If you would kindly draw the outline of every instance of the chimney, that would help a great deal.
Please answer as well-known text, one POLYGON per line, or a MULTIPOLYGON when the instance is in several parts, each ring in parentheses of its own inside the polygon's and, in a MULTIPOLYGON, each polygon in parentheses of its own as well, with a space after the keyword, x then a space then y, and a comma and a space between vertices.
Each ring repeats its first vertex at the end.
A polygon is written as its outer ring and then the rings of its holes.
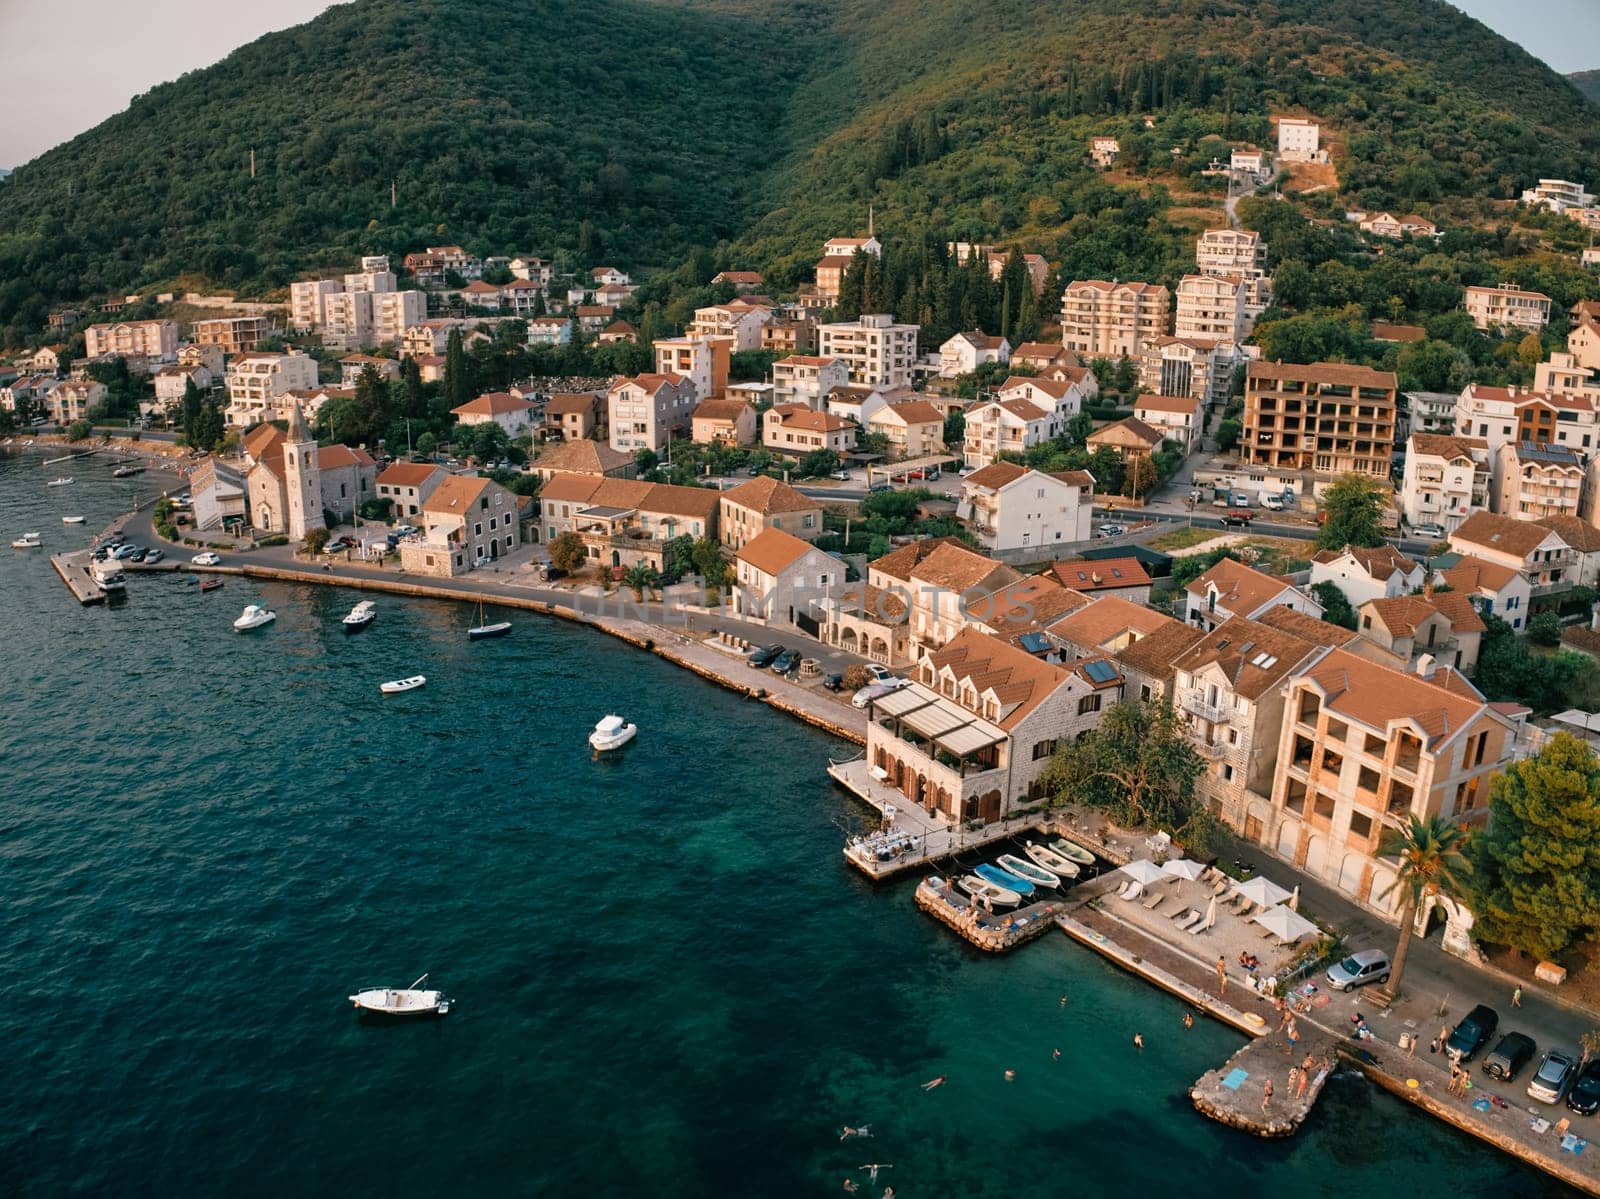
POLYGON ((1423 678, 1427 678, 1432 674, 1436 659, 1432 654, 1424 653, 1416 661, 1416 673, 1423 678))
POLYGON ((1434 594, 1434 586, 1431 576, 1426 578, 1423 591, 1424 598, 1431 600, 1434 594))

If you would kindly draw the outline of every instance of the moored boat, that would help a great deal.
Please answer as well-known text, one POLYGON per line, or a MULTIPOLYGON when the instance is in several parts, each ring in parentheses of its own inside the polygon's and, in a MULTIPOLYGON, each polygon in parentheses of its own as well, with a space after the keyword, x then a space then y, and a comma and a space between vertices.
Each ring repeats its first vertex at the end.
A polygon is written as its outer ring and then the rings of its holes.
POLYGON ((112 471, 113 477, 120 478, 131 477, 143 473, 146 468, 141 464, 135 464, 131 463, 119 466, 112 471))
POLYGON ((1075 843, 1063 838, 1058 838, 1051 842, 1049 847, 1058 853, 1081 866, 1094 866, 1096 859, 1092 853, 1075 843))
POLYGON ((41 545, 41 535, 36 532, 25 533, 11 541, 11 545, 13 549, 36 548, 41 545))
POLYGON ((976 901, 987 904, 992 907, 1015 907, 1021 900, 1021 896, 1016 892, 989 882, 976 876, 968 875, 957 880, 960 888, 976 901))
POLYGON ((360 631, 374 620, 376 612, 376 604, 371 601, 362 601, 357 603, 342 620, 346 633, 360 631))
POLYGON ((1072 879, 1078 876, 1081 868, 1078 864, 1046 846, 1030 841, 1026 842, 1024 849, 1027 856, 1040 866, 1064 879, 1072 879))
POLYGON ((468 629, 469 640, 476 640, 503 637, 511 631, 512 626, 509 621, 503 621, 492 623, 487 622, 484 604, 480 599, 477 608, 477 624, 468 629))
POLYGON ((63 524, 70 525, 78 525, 84 523, 85 517, 81 515, 73 515, 71 516, 63 516, 61 519, 63 524))
POLYGON ((1013 874, 1026 879, 1038 886, 1054 888, 1061 886, 1061 878, 1052 872, 1013 854, 1002 854, 997 859, 997 863, 1000 867, 1013 874))
POLYGON ((420 988, 429 976, 425 974, 407 988, 377 987, 360 988, 349 998, 359 1013, 396 1018, 412 1018, 442 1016, 448 1013, 451 1001, 440 990, 420 988))
POLYGON ((275 620, 275 613, 256 604, 249 604, 243 611, 240 617, 236 619, 233 625, 236 631, 249 631, 263 626, 275 620))
POLYGON ((997 866, 987 863, 982 863, 975 867, 974 872, 979 878, 996 886, 1015 892, 1021 897, 1031 896, 1035 889, 1035 884, 1025 878, 1011 873, 997 866))
POLYGON ((223 580, 216 578, 210 578, 201 583, 199 590, 204 593, 219 589, 224 585, 223 580))
POLYGON ((618 748, 632 740, 638 731, 635 724, 624 721, 620 716, 611 714, 599 721, 589 736, 588 741, 592 748, 598 751, 605 751, 618 748))
POLYGON ((46 483, 46 486, 55 487, 70 485, 74 481, 72 477, 59 477, 46 483))
POLYGON ((97 585, 105 592, 117 592, 125 590, 126 582, 122 563, 114 558, 107 558, 93 563, 91 573, 97 585))
POLYGON ((426 682, 425 676, 418 675, 403 679, 382 683, 379 690, 384 694, 393 694, 402 693, 422 687, 426 682))

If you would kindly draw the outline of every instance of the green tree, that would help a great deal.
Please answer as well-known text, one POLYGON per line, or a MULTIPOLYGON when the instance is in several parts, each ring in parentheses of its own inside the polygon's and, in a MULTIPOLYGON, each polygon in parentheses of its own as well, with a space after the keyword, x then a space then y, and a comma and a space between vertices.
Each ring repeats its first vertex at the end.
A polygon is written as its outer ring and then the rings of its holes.
POLYGON ((1551 609, 1536 614, 1528 620, 1527 631, 1529 640, 1535 644, 1543 646, 1554 646, 1560 643, 1562 630, 1562 623, 1558 614, 1551 609))
POLYGON ((1357 613, 1349 600, 1338 586, 1329 579, 1314 585, 1311 589, 1324 608, 1324 620, 1353 631, 1357 628, 1357 613))
POLYGON ((550 542, 548 550, 551 563, 558 570, 566 574, 572 574, 582 566, 586 558, 586 547, 577 533, 569 531, 560 534, 550 542))
POLYGON ((659 583, 661 577, 654 567, 642 562, 637 562, 627 567, 623 574, 621 581, 633 591, 636 600, 642 601, 647 590, 653 591, 659 583))
POLYGON ((192 437, 194 422, 202 407, 202 396, 195 384, 192 376, 187 376, 178 416, 178 423, 187 443, 191 445, 195 444, 192 437))
POLYGON ((215 401, 209 400, 204 401, 191 427, 190 434, 186 439, 192 447, 208 451, 212 450, 223 437, 225 425, 221 411, 215 401))
POLYGON ((1408 825, 1400 829, 1386 828, 1380 841, 1379 856, 1399 858, 1397 877, 1379 896, 1385 898, 1398 892, 1402 899, 1399 934, 1389 977, 1381 992, 1391 1001, 1399 992, 1418 908, 1426 898, 1438 893, 1454 900, 1464 900, 1465 879, 1473 871, 1472 863, 1465 855, 1468 839, 1466 831, 1460 826, 1435 815, 1425 817, 1412 815, 1408 825))
POLYGON ((447 341, 445 370, 443 378, 443 397, 448 409, 454 409, 474 398, 475 386, 470 361, 465 353, 460 328, 452 328, 447 341))
POLYGON ((1225 453, 1239 445, 1243 429, 1242 420, 1235 418, 1228 418, 1221 421, 1218 427, 1218 447, 1220 451, 1225 453))
POLYGON ((302 542, 304 552, 315 555, 321 552, 327 544, 331 536, 327 527, 317 527, 307 531, 302 542))
POLYGON ((1473 839, 1470 856, 1475 868, 1469 894, 1478 934, 1543 959, 1553 957, 1576 941, 1588 939, 1600 931, 1600 763, 1590 746, 1565 732, 1556 734, 1536 755, 1513 763, 1490 783, 1488 829, 1473 839))
POLYGON ((1329 487, 1324 495, 1323 507, 1326 517, 1316 539, 1316 548, 1340 550, 1347 546, 1369 547, 1383 544, 1384 540, 1380 519, 1383 501, 1383 491, 1376 480, 1348 472, 1329 487))
POLYGON ((720 545, 714 538, 704 537, 695 541, 692 546, 691 557, 695 571, 703 578, 709 587, 720 589, 725 585, 729 572, 729 567, 720 545))
POLYGON ((1122 702, 1107 710, 1099 727, 1057 750, 1041 779, 1056 803, 1077 802, 1106 811, 1115 822, 1125 827, 1152 827, 1187 836, 1208 828, 1204 806, 1195 800, 1194 785, 1205 767, 1172 706, 1167 703, 1122 702))
POLYGON ((809 452, 798 460, 794 473, 797 478, 813 478, 825 476, 838 468, 839 462, 838 453, 829 449, 821 449, 809 452))
POLYGON ((417 438, 415 444, 416 452, 424 456, 431 456, 437 452, 437 437, 430 431, 421 433, 417 438))
POLYGON ((69 441, 78 441, 88 438, 93 430, 91 423, 85 419, 79 419, 71 424, 66 431, 66 435, 69 441))

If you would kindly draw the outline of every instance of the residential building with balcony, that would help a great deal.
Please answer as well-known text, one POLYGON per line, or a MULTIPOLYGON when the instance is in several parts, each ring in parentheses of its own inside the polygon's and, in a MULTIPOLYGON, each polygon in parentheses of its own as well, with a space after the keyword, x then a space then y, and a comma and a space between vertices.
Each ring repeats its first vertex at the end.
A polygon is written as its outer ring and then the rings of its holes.
MULTIPOLYGON (((1071 418, 1080 412, 1085 402, 1098 394, 1098 386, 1091 371, 1080 378, 1059 378, 1043 375, 1036 377, 1011 376, 996 388, 994 397, 1000 401, 1021 400, 1029 402, 1052 415, 1056 437, 1064 433, 1071 418)), ((1069 370, 1064 373, 1076 376, 1078 371, 1069 370)))
POLYGON ((974 472, 963 478, 957 516, 965 520, 982 548, 989 552, 1035 549, 1045 550, 1091 539, 1095 479, 1085 470, 1051 474, 1002 460, 974 472))
POLYGON ((943 439, 944 417, 941 411, 927 400, 906 400, 886 403, 876 408, 864 422, 867 432, 886 436, 891 459, 906 460, 942 454, 945 449, 943 439))
POLYGON ((778 355, 782 358, 798 355, 815 355, 817 341, 817 322, 813 315, 775 314, 761 328, 761 349, 778 355))
POLYGON ((543 421, 543 432, 546 437, 557 437, 566 442, 582 441, 591 438, 598 429, 600 414, 605 408, 605 397, 597 392, 560 392, 550 395, 544 404, 543 421))
POLYGON ((213 382, 213 376, 209 369, 202 365, 171 365, 160 369, 153 377, 157 408, 163 411, 181 402, 187 390, 187 386, 191 381, 198 391, 204 392, 210 388, 213 382))
POLYGON ((1022 579, 1020 573, 1005 564, 974 551, 959 542, 944 541, 909 568, 907 583, 911 640, 919 656, 943 645, 969 624, 982 623, 1012 605, 997 602, 996 596, 1022 579))
POLYGON ((1560 536, 1567 544, 1571 553, 1571 565, 1564 575, 1564 581, 1573 586, 1596 587, 1600 582, 1600 529, 1585 518, 1566 515, 1558 515, 1540 518, 1534 522, 1560 536))
POLYGON ((732 336, 719 334, 657 339, 653 344, 656 361, 656 374, 673 375, 689 380, 694 389, 697 401, 722 396, 727 386, 734 340, 732 336))
POLYGON ((375 479, 375 498, 391 502, 393 516, 400 518, 412 518, 420 516, 423 505, 443 481, 450 476, 444 467, 432 462, 397 462, 385 468, 375 479))
MULTIPOLYGON (((1457 432, 1464 436, 1476 436, 1486 440, 1492 461, 1503 445, 1520 442, 1546 443, 1571 449, 1587 460, 1600 444, 1600 414, 1594 393, 1580 385, 1570 391, 1517 388, 1499 388, 1470 384, 1457 399, 1457 432)), ((1582 377, 1575 371, 1553 361, 1541 365, 1535 376, 1547 384, 1568 384, 1582 377)))
POLYGON ((506 392, 492 392, 483 394, 450 410, 460 426, 494 424, 501 428, 511 441, 524 434, 532 432, 534 423, 532 403, 518 395, 506 392))
POLYGON ((812 636, 818 633, 829 609, 825 603, 843 584, 847 565, 840 559, 821 551, 803 539, 776 527, 768 527, 743 544, 734 554, 734 582, 726 601, 729 614, 743 620, 798 629, 812 636))
POLYGON ((1583 462, 1572 449, 1547 443, 1519 442, 1500 445, 1493 466, 1494 487, 1492 508, 1495 513, 1526 521, 1549 516, 1567 515, 1576 516, 1580 510, 1586 474, 1583 462))
POLYGON ((758 421, 755 407, 744 399, 730 399, 704 400, 694 409, 691 422, 691 437, 698 444, 718 444, 736 447, 745 447, 755 444, 758 421))
POLYGON ((1102 713, 1120 699, 1123 682, 1113 665, 1099 658, 1070 669, 1046 662, 1001 639, 967 628, 918 664, 913 684, 872 704, 866 756, 885 781, 917 806, 952 823, 971 820, 994 823, 1045 797, 1040 781, 1057 746, 1069 743, 1099 723, 1102 713))
POLYGON ((373 293, 362 291, 340 291, 326 296, 323 301, 322 341, 325 348, 350 350, 377 344, 373 335, 372 316, 373 293))
POLYGON ((1229 228, 1216 228, 1205 231, 1197 241, 1196 258, 1198 269, 1206 275, 1247 275, 1266 272, 1268 246, 1259 233, 1229 228))
POLYGON ((1434 592, 1430 586, 1425 594, 1375 598, 1358 605, 1358 634, 1411 663, 1426 655, 1431 662, 1463 671, 1472 671, 1477 663, 1482 635, 1487 629, 1468 595, 1452 591, 1434 592))
POLYGON ((225 413, 227 428, 244 429, 264 421, 282 418, 282 398, 287 392, 314 389, 318 384, 318 364, 302 351, 285 352, 255 352, 236 356, 227 366, 226 379, 229 401, 225 413))
POLYGON ((829 450, 842 455, 854 450, 858 427, 843 419, 826 412, 816 412, 799 405, 780 405, 769 409, 763 416, 762 444, 768 450, 795 459, 816 451, 829 450))
POLYGON ((89 411, 104 401, 108 390, 104 384, 91 380, 69 380, 57 383, 49 388, 46 408, 52 420, 58 425, 66 426, 86 417, 89 411))
POLYGON ((1208 405, 1222 403, 1230 393, 1237 370, 1248 362, 1255 347, 1243 347, 1234 342, 1191 338, 1159 337, 1146 343, 1139 353, 1139 385, 1145 392, 1170 396, 1187 396, 1208 405))
POLYGON ((1548 325, 1552 301, 1548 295, 1521 289, 1510 283, 1503 283, 1496 287, 1470 286, 1465 289, 1465 309, 1479 329, 1510 328, 1538 331, 1548 325))
POLYGON ((1203 413, 1201 401, 1185 395, 1157 395, 1141 394, 1134 399, 1134 419, 1159 432, 1165 440, 1178 448, 1185 456, 1198 448, 1202 439, 1203 413))
POLYGON ((920 650, 910 637, 911 571, 918 563, 945 545, 961 543, 953 538, 925 538, 896 549, 868 563, 866 579, 844 586, 818 606, 823 621, 817 636, 827 644, 895 669, 916 660, 920 650))
POLYGON ((1190 624, 1211 631, 1235 616, 1258 620, 1270 609, 1277 606, 1289 607, 1307 616, 1321 619, 1324 610, 1319 602, 1287 581, 1261 572, 1241 562, 1225 558, 1188 584, 1182 596, 1181 618, 1190 624))
POLYGON ((422 504, 420 539, 401 541, 399 546, 402 568, 409 572, 437 577, 453 577, 490 564, 514 552, 520 542, 522 498, 487 477, 453 475, 441 481, 422 504))
POLYGON ((1533 587, 1522 573, 1512 568, 1471 555, 1464 555, 1452 566, 1435 571, 1434 580, 1469 598, 1478 612, 1484 616, 1493 615, 1505 620, 1517 632, 1523 631, 1529 617, 1533 587))
POLYGON ((540 489, 538 535, 547 544, 568 531, 576 534, 584 543, 587 560, 599 569, 625 567, 640 563, 662 570, 667 546, 674 538, 685 535, 697 538, 717 536, 718 493, 713 489, 686 487, 585 474, 561 473, 552 476, 540 489))
POLYGON ((207 319, 194 322, 191 328, 191 337, 196 344, 220 347, 226 356, 252 352, 272 331, 268 317, 255 315, 207 319))
POLYGON ((735 299, 725 304, 709 306, 695 310, 694 319, 687 331, 690 337, 718 337, 731 339, 731 351, 736 352, 762 349, 762 331, 773 315, 772 308, 735 299))
MULTIPOLYGON (((1406 431, 1407 436, 1416 433, 1447 435, 1455 433, 1459 396, 1454 393, 1411 390, 1403 393, 1409 417, 1409 427, 1406 431)), ((1378 325, 1374 324, 1374 337, 1376 341, 1378 325)))
POLYGON ((1254 328, 1254 317, 1246 312, 1246 279, 1239 275, 1185 275, 1178 286, 1174 331, 1176 338, 1241 342, 1254 328))
POLYGON ((1060 425, 1053 412, 1024 399, 992 400, 966 412, 962 452, 966 465, 976 468, 985 468, 996 462, 1002 453, 1024 453, 1031 447, 1048 441, 1057 435, 1060 425))
POLYGON ((608 438, 611 449, 632 454, 645 449, 657 452, 665 448, 673 437, 686 438, 692 436, 692 414, 699 400, 693 381, 675 374, 642 374, 629 379, 622 379, 612 384, 607 394, 608 438))
POLYGON ((1376 547, 1346 546, 1340 550, 1320 550, 1312 557, 1310 569, 1310 585, 1314 587, 1324 582, 1332 582, 1355 608, 1371 599, 1402 596, 1424 586, 1428 575, 1424 565, 1407 558, 1388 543, 1376 547))
POLYGON ((372 293, 371 306, 370 344, 378 346, 391 346, 401 342, 406 329, 426 317, 426 298, 423 292, 416 290, 391 291, 372 293))
POLYGON ((1282 117, 1277 119, 1278 150, 1277 157, 1283 162, 1310 162, 1324 160, 1326 156, 1320 149, 1320 124, 1307 119, 1282 117))
POLYGON ((864 314, 856 321, 818 325, 818 356, 842 361, 848 369, 851 382, 857 384, 891 386, 911 386, 912 371, 917 361, 919 326, 914 324, 897 324, 890 314, 864 314))
POLYGON ((1570 209, 1583 209, 1592 207, 1595 203, 1596 196, 1587 192, 1581 183, 1558 179, 1539 179, 1538 186, 1522 191, 1521 201, 1524 205, 1545 208, 1560 215, 1570 209))
POLYGON ((1328 363, 1306 365, 1254 362, 1247 368, 1243 430, 1239 451, 1244 464, 1274 469, 1307 471, 1323 475, 1356 473, 1387 480, 1390 476, 1397 416, 1397 376, 1359 366, 1328 363))
POLYGON ((1135 417, 1130 417, 1103 426, 1091 433, 1086 440, 1086 447, 1091 454, 1100 448, 1108 448, 1116 452, 1124 462, 1150 457, 1160 449, 1166 438, 1163 429, 1154 427, 1135 417))
POLYGON ((178 346, 176 322, 167 319, 90 325, 85 331, 85 355, 91 359, 106 355, 129 356, 142 356, 157 364, 175 362, 178 346))
POLYGON ((719 525, 722 544, 735 551, 768 529, 779 529, 805 541, 814 541, 823 531, 823 516, 820 502, 804 495, 782 481, 763 475, 720 493, 719 525))
POLYGON ((836 388, 847 386, 850 382, 849 365, 840 360, 812 355, 792 355, 774 363, 772 368, 773 400, 775 405, 799 405, 818 411, 823 410, 827 395, 836 388))
POLYGON ((1451 550, 1516 572, 1524 577, 1535 596, 1572 587, 1576 562, 1571 547, 1559 533, 1536 521, 1515 519, 1501 514, 1477 512, 1455 529, 1448 538, 1451 550))
POLYGON ((1513 753, 1513 725, 1455 671, 1436 667, 1427 675, 1388 668, 1337 647, 1288 684, 1271 806, 1249 828, 1253 841, 1345 895, 1394 919, 1401 905, 1396 859, 1378 856, 1383 830, 1403 827, 1415 816, 1467 823, 1486 819, 1490 779, 1513 753))
POLYGON ((940 378, 955 378, 975 372, 980 365, 992 363, 1008 364, 1011 357, 1011 347, 1006 338, 986 334, 978 331, 956 333, 940 347, 940 378))
POLYGON ((853 254, 830 254, 824 256, 815 264, 815 295, 819 308, 831 307, 841 294, 843 278, 855 263, 853 254))
POLYGON ((1167 287, 1141 282, 1122 283, 1100 280, 1075 280, 1064 290, 1061 320, 1063 345, 1066 349, 1086 356, 1115 358, 1137 356, 1145 343, 1167 335, 1171 297, 1167 287))
POLYGON ((400 364, 396 359, 379 357, 360 353, 352 353, 341 358, 339 362, 341 386, 351 388, 356 386, 364 372, 369 368, 375 371, 382 380, 389 381, 398 380, 400 373, 400 364))
POLYGON ((526 344, 531 348, 542 346, 557 347, 570 344, 573 336, 573 320, 563 316, 540 316, 527 320, 526 344))

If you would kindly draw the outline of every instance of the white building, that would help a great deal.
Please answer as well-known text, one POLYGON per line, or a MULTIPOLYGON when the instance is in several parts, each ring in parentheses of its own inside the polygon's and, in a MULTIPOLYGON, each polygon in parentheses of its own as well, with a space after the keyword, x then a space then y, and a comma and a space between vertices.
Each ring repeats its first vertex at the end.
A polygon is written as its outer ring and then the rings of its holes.
POLYGON ((1241 342, 1253 329, 1254 321, 1246 312, 1246 281, 1242 275, 1185 275, 1178 286, 1175 319, 1175 337, 1182 339, 1241 342))
POLYGON ((1136 397, 1134 404, 1134 417, 1160 432, 1186 455, 1199 447, 1202 436, 1202 406, 1200 401, 1188 396, 1152 395, 1144 394, 1136 397))
POLYGON ((1326 159, 1320 150, 1320 126, 1315 122, 1300 118, 1278 118, 1278 159, 1291 162, 1312 162, 1326 159))
POLYGON ((1474 511, 1488 507, 1491 458, 1487 441, 1479 438, 1414 432, 1408 440, 1402 482, 1397 498, 1400 514, 1408 527, 1433 526, 1450 533, 1474 511))
POLYGON ((1009 364, 1012 348, 1006 338, 973 331, 956 333, 940 347, 940 378, 954 378, 975 372, 979 365, 990 363, 1009 364))
POLYGON ((690 336, 716 336, 730 339, 733 353, 761 349, 762 329, 772 318, 772 308, 736 300, 728 303, 697 309, 688 331, 690 336))
POLYGON ((1596 197, 1586 191, 1583 185, 1572 181, 1557 179, 1540 179, 1537 187, 1522 191, 1521 202, 1525 205, 1542 207, 1559 214, 1571 209, 1584 209, 1594 206, 1596 197))
POLYGON ((1206 230, 1197 241, 1196 260, 1200 273, 1210 275, 1246 275, 1265 272, 1267 260, 1268 246, 1257 232, 1228 228, 1206 230))
POLYGON ((799 404, 818 411, 822 410, 827 396, 835 389, 847 386, 850 381, 849 365, 840 360, 818 356, 792 355, 774 363, 772 368, 773 400, 775 405, 799 404))
POLYGON ((734 340, 732 335, 717 334, 658 339, 653 343, 657 375, 675 375, 689 380, 699 400, 722 396, 726 389, 734 340))
POLYGON ((290 308, 289 325, 295 332, 308 333, 320 328, 325 322, 325 302, 327 297, 337 294, 343 290, 339 281, 334 279, 323 279, 294 282, 290 286, 290 308))
POLYGON ((1510 283, 1503 283, 1497 287, 1472 286, 1465 289, 1465 307, 1477 328, 1510 327, 1536 331, 1548 324, 1552 302, 1550 298, 1542 293, 1523 290, 1510 283))
POLYGON ((768 527, 740 547, 734 555, 735 584, 727 599, 729 613, 742 619, 794 628, 807 621, 814 630, 823 602, 842 586, 846 571, 845 563, 780 528, 768 527))
POLYGON ((503 392, 493 392, 483 394, 451 410, 460 425, 473 426, 492 423, 497 425, 513 440, 525 433, 531 433, 533 425, 532 414, 533 404, 519 396, 503 392))
POLYGON ((1002 399, 982 404, 966 412, 962 456, 969 467, 982 468, 990 466, 1002 452, 1024 453, 1033 446, 1050 440, 1057 435, 1057 423, 1053 412, 1026 399, 1002 399))
POLYGON ((279 352, 258 352, 237 356, 227 365, 226 378, 229 401, 224 413, 228 428, 244 429, 264 421, 284 418, 285 412, 281 398, 286 392, 315 389, 319 383, 317 362, 301 351, 279 352))
POLYGON ((1320 550, 1312 557, 1309 582, 1314 587, 1323 582, 1331 582, 1346 596, 1352 607, 1359 607, 1370 600, 1407 595, 1423 586, 1426 580, 1426 569, 1423 564, 1407 558, 1387 543, 1378 547, 1360 547, 1348 545, 1341 550, 1320 550))
POLYGON ((862 316, 858 321, 818 325, 818 356, 845 362, 853 383, 874 385, 909 386, 912 382, 912 371, 917 359, 919 326, 914 324, 896 324, 892 315, 872 314, 862 316))
POLYGON ((1114 358, 1137 355, 1146 342, 1166 335, 1171 296, 1166 287, 1142 282, 1121 282, 1098 280, 1073 280, 1064 291, 1061 318, 1063 347, 1082 355, 1114 358))
POLYGON ((1009 462, 996 462, 963 478, 958 516, 966 520, 982 548, 990 552, 1044 548, 1051 551, 1068 543, 1089 541, 1093 519, 1094 479, 1087 471, 1077 471, 1049 474, 1009 462))

